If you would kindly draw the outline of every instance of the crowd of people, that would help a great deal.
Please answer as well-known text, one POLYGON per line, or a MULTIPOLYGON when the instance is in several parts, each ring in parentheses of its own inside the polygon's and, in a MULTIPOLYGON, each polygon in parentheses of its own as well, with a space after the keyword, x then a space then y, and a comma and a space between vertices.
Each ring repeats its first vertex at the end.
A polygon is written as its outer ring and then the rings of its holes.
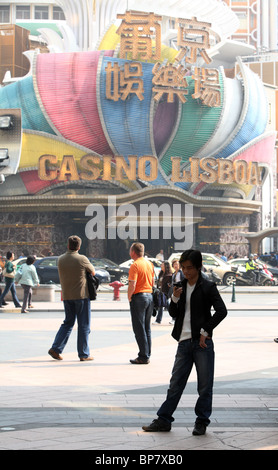
POLYGON ((10 290, 13 301, 16 308, 21 308, 21 313, 28 313, 27 307, 32 309, 32 288, 39 285, 39 280, 37 274, 36 269, 33 265, 35 261, 35 256, 28 256, 25 264, 22 265, 21 269, 17 271, 15 265, 13 264, 14 256, 13 252, 7 251, 5 266, 1 274, 1 281, 4 280, 5 286, 3 292, 0 288, 0 309, 6 305, 5 298, 10 290), (23 290, 23 299, 21 305, 18 298, 15 284, 20 282, 23 290))
MULTIPOLYGON (((132 365, 142 365, 150 363, 152 349, 151 320, 155 314, 155 324, 161 324, 164 308, 168 309, 173 326, 172 336, 178 343, 173 369, 166 398, 157 412, 157 417, 148 425, 143 426, 143 431, 152 432, 170 431, 176 410, 194 364, 197 372, 198 396, 195 408, 196 417, 193 434, 197 436, 205 434, 212 410, 214 367, 214 358, 213 331, 227 315, 227 310, 216 284, 202 275, 202 255, 200 251, 191 249, 184 251, 179 259, 174 259, 171 264, 164 260, 162 249, 157 256, 161 261, 161 270, 156 284, 154 266, 145 256, 145 246, 138 242, 130 246, 130 256, 133 261, 129 271, 127 296, 130 308, 131 323, 138 349, 137 357, 129 360, 132 365), (155 306, 154 297, 155 288, 159 293, 160 304, 155 306)), ((94 276, 95 269, 86 256, 79 254, 82 241, 78 236, 72 235, 68 239, 66 252, 58 258, 58 268, 63 298, 65 318, 57 332, 48 353, 54 359, 58 361, 64 360, 62 354, 77 319, 77 351, 80 361, 90 361, 94 359, 90 353, 89 341, 91 317, 91 308, 87 280, 87 272, 94 276)), ((8 251, 3 274, 6 285, 0 297, 0 308, 4 305, 5 297, 10 290, 15 305, 25 314, 32 305, 32 288, 40 283, 34 266, 35 256, 28 256, 25 264, 17 272, 13 263, 14 253, 8 251), (17 296, 15 284, 19 282, 23 289, 22 305, 17 296)), ((251 272, 254 260, 251 255, 247 261, 251 272)))

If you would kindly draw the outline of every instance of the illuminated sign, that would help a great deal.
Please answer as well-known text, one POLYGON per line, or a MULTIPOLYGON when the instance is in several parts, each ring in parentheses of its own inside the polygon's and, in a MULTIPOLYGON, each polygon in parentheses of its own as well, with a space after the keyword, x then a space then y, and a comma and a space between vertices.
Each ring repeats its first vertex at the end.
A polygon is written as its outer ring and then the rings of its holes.
MULTIPOLYGON (((108 62, 106 68, 106 98, 114 101, 125 100, 134 93, 141 102, 144 98, 142 63, 135 60, 159 60, 161 56, 161 27, 159 23, 163 17, 150 13, 128 11, 116 17, 123 20, 116 33, 120 35, 120 49, 119 58, 124 59, 133 59, 122 66, 117 62, 108 62)), ((210 35, 218 36, 210 30, 211 24, 197 21, 196 16, 190 20, 178 19, 178 45, 180 49, 179 53, 175 59, 175 64, 157 62, 153 68, 153 84, 154 100, 158 102, 162 99, 163 95, 167 95, 167 102, 173 103, 175 94, 183 104, 188 93, 188 83, 186 77, 189 73, 189 69, 185 67, 183 63, 195 64, 198 52, 208 65, 211 61, 206 51, 210 46, 210 35)), ((219 75, 218 70, 196 67, 192 77, 195 82, 195 92, 192 96, 193 99, 198 99, 207 107, 221 107, 221 99, 219 75)))
MULTIPOLYGON (((154 156, 130 156, 126 159, 122 156, 118 156, 112 157, 107 155, 99 156, 87 154, 83 156, 78 164, 73 155, 64 155, 61 163, 55 155, 42 155, 39 160, 38 173, 40 179, 44 181, 73 181, 84 180, 91 181, 95 180, 112 181, 121 181, 125 180, 136 181, 137 179, 150 182, 155 181, 158 175, 158 159, 154 156)), ((227 159, 203 158, 190 158, 187 166, 185 168, 180 157, 172 157, 172 172, 169 180, 174 183, 181 182, 198 183, 203 182, 209 184, 223 184, 228 185, 234 183, 241 185, 260 185, 262 181, 261 172, 262 170, 258 162, 247 162, 243 160, 232 161, 227 159)))

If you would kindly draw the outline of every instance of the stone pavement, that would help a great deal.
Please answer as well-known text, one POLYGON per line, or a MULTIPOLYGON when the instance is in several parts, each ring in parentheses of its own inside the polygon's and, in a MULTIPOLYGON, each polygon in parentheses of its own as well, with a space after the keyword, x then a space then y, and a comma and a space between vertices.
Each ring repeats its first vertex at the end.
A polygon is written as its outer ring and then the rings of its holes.
POLYGON ((278 368, 277 359, 278 345, 272 340, 278 333, 277 303, 268 303, 251 294, 248 302, 241 300, 239 294, 236 303, 231 303, 229 292, 223 296, 229 310, 229 316, 216 328, 214 336, 216 359, 213 415, 205 436, 197 437, 192 436, 192 428, 195 420, 194 407, 196 399, 196 377, 194 369, 175 415, 172 431, 168 433, 145 433, 140 427, 156 418, 156 411, 164 399, 167 390, 177 344, 172 337, 168 313, 164 313, 163 324, 152 326, 153 350, 150 364, 138 366, 129 364, 129 359, 137 356, 137 349, 130 323, 128 304, 123 294, 121 302, 113 302, 111 294, 101 293, 93 304, 92 329, 90 340, 94 362, 83 363, 79 361, 76 352, 76 332, 75 328, 63 354, 64 361, 54 361, 47 352, 64 317, 62 303, 58 300, 52 304, 41 302, 28 314, 20 314, 19 310, 7 308, 0 311, 0 342, 1 346, 0 379, 0 450, 93 450, 100 453, 117 451, 122 455, 129 450, 156 453, 182 452, 188 450, 278 450, 278 368))

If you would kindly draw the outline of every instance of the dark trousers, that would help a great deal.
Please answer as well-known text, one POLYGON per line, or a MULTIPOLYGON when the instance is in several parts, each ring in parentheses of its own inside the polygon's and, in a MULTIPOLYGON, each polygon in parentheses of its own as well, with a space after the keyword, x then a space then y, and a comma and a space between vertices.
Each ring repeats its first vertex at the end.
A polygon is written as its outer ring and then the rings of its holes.
POLYGON ((194 363, 197 371, 197 388, 199 396, 195 408, 195 412, 197 417, 196 422, 202 422, 207 425, 211 422, 209 419, 212 409, 213 386, 214 370, 214 349, 212 339, 206 340, 207 348, 204 349, 199 346, 199 340, 193 340, 189 339, 179 343, 176 356, 166 400, 156 414, 161 418, 169 422, 174 422, 173 414, 177 407, 185 387, 194 363))
POLYGON ((22 306, 22 310, 24 310, 27 308, 27 304, 29 306, 31 305, 32 295, 32 286, 24 284, 21 284, 22 288, 23 288, 24 294, 22 306))
POLYGON ((139 349, 138 357, 144 360, 149 359, 151 354, 151 320, 153 309, 153 298, 151 293, 139 293, 133 295, 131 299, 130 306, 132 325, 134 333, 139 349))

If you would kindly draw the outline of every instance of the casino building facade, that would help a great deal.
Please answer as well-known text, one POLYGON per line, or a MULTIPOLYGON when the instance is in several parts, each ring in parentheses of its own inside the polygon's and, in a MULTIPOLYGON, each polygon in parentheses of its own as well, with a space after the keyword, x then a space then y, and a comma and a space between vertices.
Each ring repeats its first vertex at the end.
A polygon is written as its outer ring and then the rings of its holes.
MULTIPOLYGON (((83 252, 92 256, 107 257, 119 262, 127 260, 130 243, 138 239, 144 242, 148 253, 153 256, 162 248, 170 256, 182 239, 203 252, 248 253, 249 245, 243 233, 259 231, 276 224, 276 132, 271 107, 275 94, 242 60, 240 56, 251 55, 252 47, 228 39, 238 28, 237 17, 223 1, 211 0, 177 2, 171 6, 165 1, 154 1, 150 13, 148 2, 140 1, 140 12, 136 11, 136 2, 111 2, 94 2, 58 0, 57 4, 64 10, 66 20, 57 32, 43 28, 42 34, 48 47, 48 53, 29 52, 30 72, 19 79, 6 81, 0 89, 0 112, 13 116, 13 110, 21 111, 22 136, 18 148, 20 156, 16 173, 7 177, 0 187, 0 218, 1 250, 13 249, 18 255, 21 251, 38 254, 62 253, 69 234, 76 233, 83 238, 83 252), (79 23, 74 22, 78 11, 79 23)), ((261 250, 267 251, 275 247, 264 245, 261 250)))

